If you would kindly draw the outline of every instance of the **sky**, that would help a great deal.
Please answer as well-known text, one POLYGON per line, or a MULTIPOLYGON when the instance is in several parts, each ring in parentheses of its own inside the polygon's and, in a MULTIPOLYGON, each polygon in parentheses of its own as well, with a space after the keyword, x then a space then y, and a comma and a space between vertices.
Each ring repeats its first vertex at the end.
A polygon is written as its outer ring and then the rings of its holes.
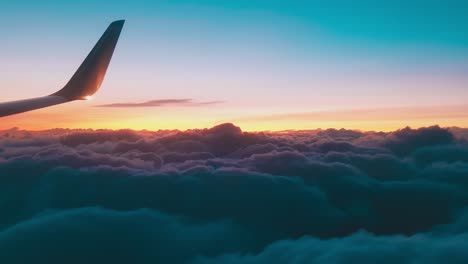
POLYGON ((53 93, 66 83, 111 21, 126 18, 126 23, 101 90, 89 101, 80 101, 4 118, 0 121, 0 130, 15 127, 36 130, 59 127, 76 128, 186 129, 207 127, 226 122, 233 122, 248 131, 326 128, 330 127, 387 131, 406 126, 418 127, 432 125, 468 127, 468 29, 468 3, 464 1, 375 1, 264 1, 260 0, 212 1, 0 1, 0 73, 1 101, 21 99, 53 93), (144 107, 146 101, 163 102, 144 107), (124 104, 126 107, 110 107, 115 104, 124 104))
POLYGON ((268 263, 468 263, 468 102, 468 1, 336 0, 281 1, 267 0, 190 0, 180 1, 0 0, 0 102, 49 95, 64 86, 112 20, 127 20, 102 87, 92 100, 72 102, 0 119, 0 263, 183 263, 197 264, 268 263))

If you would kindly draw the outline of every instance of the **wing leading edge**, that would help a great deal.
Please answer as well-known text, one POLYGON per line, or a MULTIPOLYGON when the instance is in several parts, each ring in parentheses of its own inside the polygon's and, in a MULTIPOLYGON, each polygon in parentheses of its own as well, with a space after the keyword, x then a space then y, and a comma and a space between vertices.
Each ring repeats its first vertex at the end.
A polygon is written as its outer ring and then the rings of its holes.
POLYGON ((77 100, 83 100, 92 95, 100 88, 124 24, 125 20, 120 20, 111 23, 89 54, 69 81, 62 89, 48 96, 39 97, 30 99, 0 103, 0 117, 11 115, 33 110, 51 106, 77 100))

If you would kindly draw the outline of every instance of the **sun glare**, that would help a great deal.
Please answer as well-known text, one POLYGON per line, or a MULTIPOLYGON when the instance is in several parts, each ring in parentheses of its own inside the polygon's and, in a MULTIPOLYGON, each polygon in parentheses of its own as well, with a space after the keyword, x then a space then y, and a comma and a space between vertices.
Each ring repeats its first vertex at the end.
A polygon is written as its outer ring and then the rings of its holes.
POLYGON ((93 97, 91 96, 86 96, 85 99, 88 100, 88 101, 93 99, 93 97))

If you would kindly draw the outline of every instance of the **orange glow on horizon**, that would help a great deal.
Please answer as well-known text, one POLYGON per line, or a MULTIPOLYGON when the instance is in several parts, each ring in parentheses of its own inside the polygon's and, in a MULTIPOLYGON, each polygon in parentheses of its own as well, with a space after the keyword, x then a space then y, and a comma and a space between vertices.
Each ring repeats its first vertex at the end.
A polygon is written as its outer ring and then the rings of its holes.
POLYGON ((244 131, 275 131, 338 128, 352 129, 366 131, 391 131, 408 126, 415 128, 436 125, 443 127, 457 126, 462 127, 468 127, 468 106, 413 107, 405 108, 391 108, 338 111, 323 111, 300 113, 270 114, 253 114, 249 115, 231 112, 227 109, 218 109, 214 111, 210 107, 194 108, 181 107, 177 108, 110 108, 94 107, 77 103, 69 104, 2 118, 0 124, 0 131, 16 127, 26 130, 44 130, 56 128, 85 129, 123 129, 146 130, 173 129, 183 130, 201 128, 208 128, 223 123, 233 123, 238 126, 244 131))

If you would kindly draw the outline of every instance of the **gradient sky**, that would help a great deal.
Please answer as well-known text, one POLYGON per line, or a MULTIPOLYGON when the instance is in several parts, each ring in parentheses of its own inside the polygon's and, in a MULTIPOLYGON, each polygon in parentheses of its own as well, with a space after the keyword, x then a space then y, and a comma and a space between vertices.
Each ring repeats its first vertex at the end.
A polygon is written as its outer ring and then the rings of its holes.
POLYGON ((272 130, 340 127, 370 130, 389 130, 408 125, 416 127, 435 124, 468 127, 468 46, 468 2, 455 0, 441 1, 336 1, 330 0, 304 1, 220 0, 152 1, 0 1, 0 86, 2 90, 0 102, 50 94, 64 85, 111 21, 119 19, 127 20, 103 86, 92 101, 73 103, 0 119, 0 130, 16 126, 27 129, 42 129, 58 127, 87 128, 181 129, 207 127, 222 122, 234 122, 246 130, 272 130), (167 99, 193 99, 193 104, 169 104, 156 107, 94 107, 101 104, 132 103, 167 99))

